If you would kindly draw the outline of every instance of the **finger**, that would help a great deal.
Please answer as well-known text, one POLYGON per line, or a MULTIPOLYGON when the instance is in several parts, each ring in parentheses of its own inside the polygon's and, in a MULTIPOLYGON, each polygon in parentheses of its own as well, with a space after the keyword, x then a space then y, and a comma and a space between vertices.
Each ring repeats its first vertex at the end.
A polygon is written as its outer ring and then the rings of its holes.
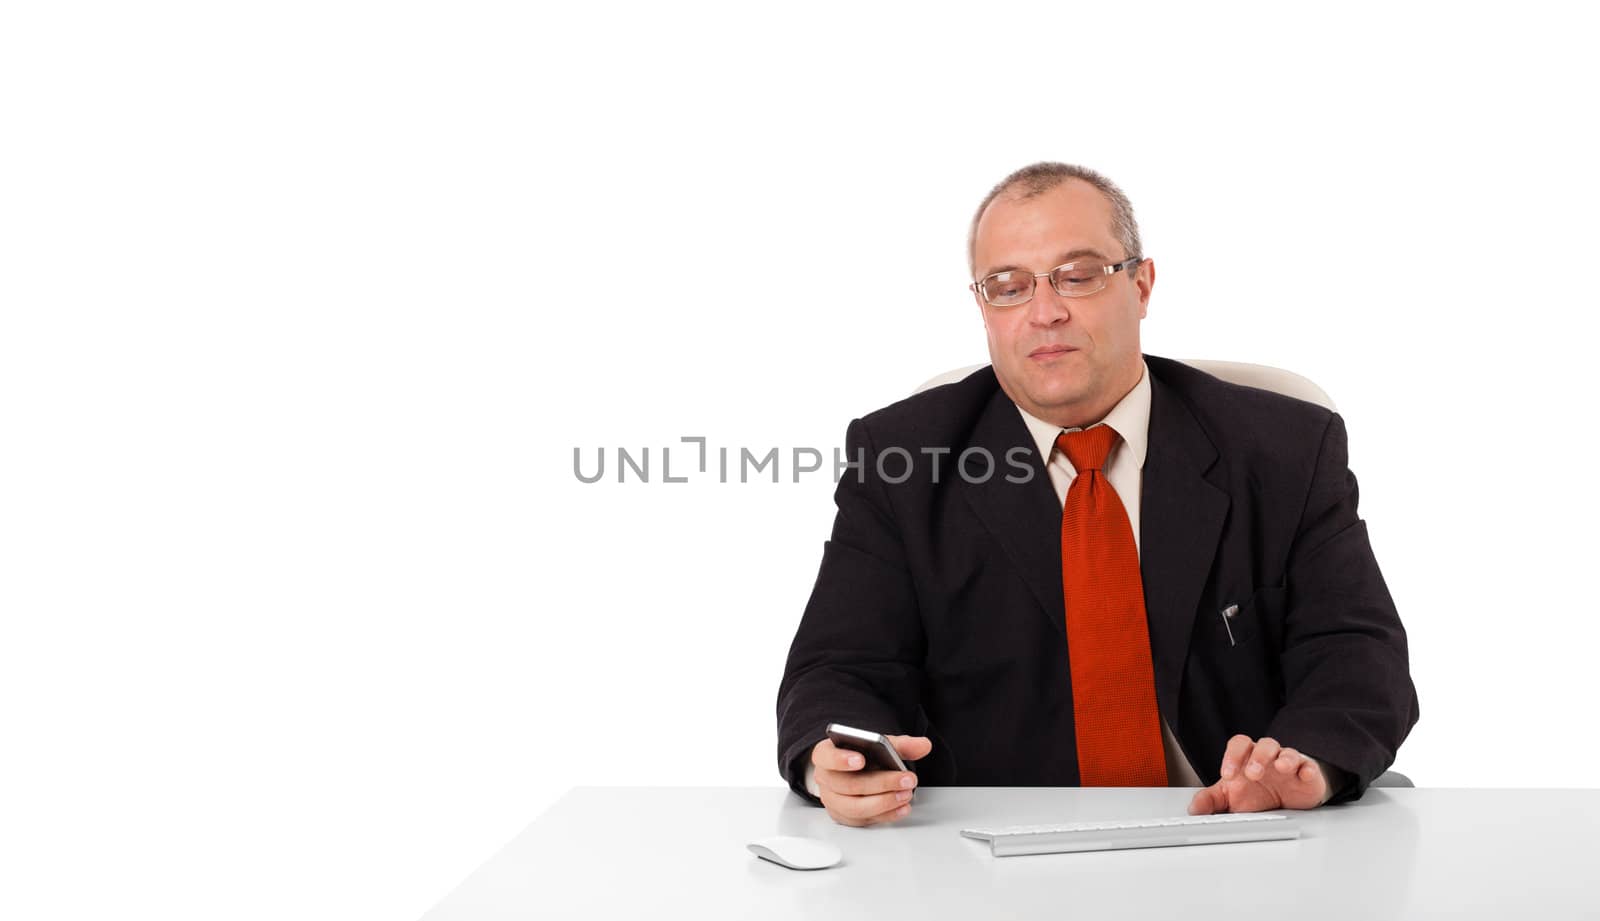
POLYGON ((1245 805, 1257 798, 1255 793, 1261 786, 1257 781, 1249 780, 1241 770, 1236 772, 1233 778, 1220 781, 1217 785, 1225 797, 1228 803, 1228 811, 1233 812, 1249 811, 1245 805))
MULTIPOLYGON (((1220 780, 1217 785, 1226 797, 1229 811, 1235 813, 1256 811, 1277 806, 1277 794, 1268 788, 1262 779, 1249 777, 1249 769, 1253 768, 1254 762, 1247 757, 1241 760, 1232 777, 1220 780)), ((1252 753, 1258 743, 1252 742, 1251 747, 1252 753)))
POLYGON ((825 789, 823 798, 824 804, 836 820, 848 825, 859 827, 897 818, 909 812, 909 803, 900 797, 909 795, 907 791, 891 792, 866 796, 854 796, 825 789))
POLYGON ((1255 742, 1248 736, 1240 734, 1232 737, 1229 741, 1224 754, 1221 770, 1221 776, 1225 779, 1232 779, 1237 771, 1241 769, 1255 742))
POLYGON ((1295 777, 1306 758, 1294 748, 1283 748, 1273 763, 1274 770, 1282 777, 1295 777))
POLYGON ((873 818, 874 824, 881 823, 887 823, 897 821, 909 815, 913 807, 913 803, 907 800, 902 800, 898 797, 912 795, 906 791, 901 791, 895 795, 896 799, 893 806, 888 810, 873 818))
POLYGON ((818 769, 816 776, 819 784, 826 783, 838 792, 854 796, 863 796, 914 790, 918 782, 917 775, 911 772, 885 771, 881 770, 838 772, 830 772, 825 769, 818 769))
POLYGON ((1245 765, 1245 775, 1252 780, 1260 780, 1266 776, 1266 770, 1281 750, 1281 746, 1276 740, 1269 737, 1262 737, 1255 745, 1245 765))
POLYGON ((1228 811, 1228 801, 1224 786, 1220 783, 1213 786, 1200 789, 1192 799, 1187 811, 1191 815, 1205 815, 1224 812, 1228 811))
POLYGON ((925 757, 931 752, 932 746, 931 740, 927 737, 915 736, 891 735, 887 737, 903 760, 910 761, 920 760, 925 757))
POLYGON ((831 739, 823 739, 813 749, 812 761, 817 768, 838 771, 853 771, 864 767, 865 761, 862 754, 835 746, 831 739))
POLYGON ((888 792, 864 796, 853 796, 832 791, 830 809, 836 813, 858 822, 869 823, 887 816, 898 810, 908 802, 899 798, 900 792, 888 792))
POLYGON ((892 823, 906 817, 911 813, 912 807, 911 803, 906 803, 867 820, 865 824, 871 825, 892 823))
POLYGON ((1327 794, 1329 789, 1329 781, 1320 764, 1313 758, 1305 757, 1303 763, 1296 775, 1300 782, 1311 795, 1311 806, 1320 805, 1327 794))

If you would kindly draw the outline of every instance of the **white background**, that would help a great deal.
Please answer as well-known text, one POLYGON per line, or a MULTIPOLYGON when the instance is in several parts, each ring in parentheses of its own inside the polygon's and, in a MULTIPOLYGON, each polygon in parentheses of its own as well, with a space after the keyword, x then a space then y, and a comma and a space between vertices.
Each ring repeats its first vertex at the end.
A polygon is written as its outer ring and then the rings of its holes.
POLYGON ((1597 195, 1592 27, 1559 7, 1474 8, 995 5, 954 18, 921 6, 638 7, 323 3, 8 6, 0 27, 0 866, 0 913, 8 917, 415 918, 574 784, 775 785, 775 688, 832 519, 830 476, 757 483, 660 483, 660 448, 689 435, 738 450, 840 445, 848 420, 903 396, 931 374, 986 359, 977 310, 963 291, 965 230, 975 203, 1004 173, 1040 158, 1083 163, 1109 174, 1133 198, 1158 275, 1144 342, 1153 354, 1255 361, 1300 370, 1330 391, 1347 417, 1364 516, 1410 636, 1422 718, 1395 765, 1429 786, 1596 786, 1592 529, 1600 510, 1590 459, 1597 195), (652 448, 652 483, 577 482, 572 449, 652 448))

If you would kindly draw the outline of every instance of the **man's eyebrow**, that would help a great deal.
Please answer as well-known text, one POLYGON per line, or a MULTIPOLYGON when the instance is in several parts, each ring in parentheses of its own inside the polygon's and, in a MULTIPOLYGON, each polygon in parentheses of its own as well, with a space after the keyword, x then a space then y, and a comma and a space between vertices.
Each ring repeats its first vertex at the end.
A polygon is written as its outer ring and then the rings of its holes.
MULTIPOLYGON (((1066 252, 1057 257, 1059 261, 1055 262, 1051 268, 1070 263, 1077 259, 1088 257, 1109 262, 1109 258, 1093 248, 1078 248, 1066 252)), ((1027 271, 1023 266, 1008 264, 992 268, 982 274, 979 278, 984 278, 996 273, 1014 271, 1027 271)))
POLYGON ((1109 257, 1092 248, 1078 248, 1065 253, 1060 257, 1061 261, 1058 265, 1069 263, 1076 259, 1086 257, 1090 257, 1101 260, 1109 261, 1109 257))

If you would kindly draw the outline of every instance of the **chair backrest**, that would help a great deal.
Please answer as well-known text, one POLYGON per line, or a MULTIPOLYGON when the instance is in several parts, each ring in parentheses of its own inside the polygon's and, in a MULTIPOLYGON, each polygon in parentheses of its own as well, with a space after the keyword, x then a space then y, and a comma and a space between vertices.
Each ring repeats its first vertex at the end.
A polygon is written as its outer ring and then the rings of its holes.
MULTIPOLYGON (((1332 410, 1336 408, 1330 396, 1316 383, 1301 375, 1280 368, 1250 363, 1202 359, 1180 359, 1182 362, 1226 381, 1267 390, 1311 402, 1332 410)), ((952 370, 938 375, 919 386, 914 392, 921 392, 930 388, 957 381, 987 365, 980 364, 952 370)))

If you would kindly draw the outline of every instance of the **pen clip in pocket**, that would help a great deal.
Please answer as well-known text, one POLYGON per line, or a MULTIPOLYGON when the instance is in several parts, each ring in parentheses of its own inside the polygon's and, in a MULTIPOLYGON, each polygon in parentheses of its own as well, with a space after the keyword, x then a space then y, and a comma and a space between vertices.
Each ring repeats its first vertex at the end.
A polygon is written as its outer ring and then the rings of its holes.
POLYGON ((1237 645, 1231 626, 1232 619, 1238 614, 1239 608, 1239 604, 1233 603, 1221 609, 1220 614, 1230 642, 1230 648, 1237 645))

